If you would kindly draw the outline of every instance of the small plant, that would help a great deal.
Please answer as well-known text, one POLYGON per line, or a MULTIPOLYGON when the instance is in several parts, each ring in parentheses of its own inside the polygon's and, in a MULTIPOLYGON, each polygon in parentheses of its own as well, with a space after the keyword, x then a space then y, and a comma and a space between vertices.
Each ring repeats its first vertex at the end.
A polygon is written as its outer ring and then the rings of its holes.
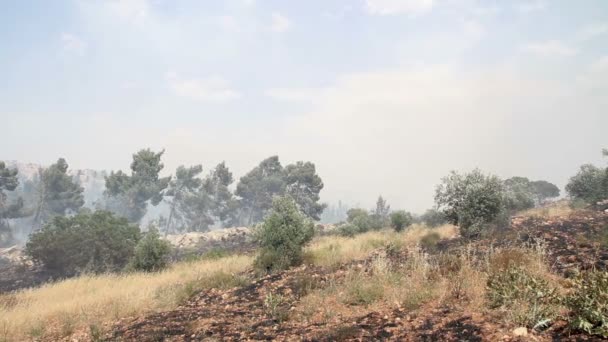
POLYGON ((556 289, 551 287, 546 280, 528 273, 524 268, 518 267, 511 267, 507 269, 495 272, 490 274, 487 282, 487 298, 490 307, 494 309, 501 309, 505 311, 508 317, 513 323, 531 328, 545 328, 556 317, 557 313, 556 309, 559 304, 559 298, 556 292, 556 289))
POLYGON ((358 208, 354 208, 347 211, 347 223, 348 223, 358 228, 357 233, 361 233, 366 232, 373 228, 380 228, 374 220, 374 219, 366 210, 358 208))
POLYGON ((594 271, 581 274, 574 279, 571 293, 565 300, 566 306, 571 310, 571 316, 570 323, 573 328, 584 331, 590 334, 599 335, 603 337, 608 337, 608 272, 602 271, 594 271))
POLYGON ((151 228, 138 243, 135 248, 135 252, 133 258, 129 264, 129 268, 135 270, 148 272, 159 271, 163 269, 167 266, 169 255, 171 251, 171 246, 169 242, 161 239, 157 229, 151 228))
POLYGON ((422 237, 420 241, 420 246, 426 250, 429 251, 434 251, 437 247, 438 242, 441 240, 441 236, 436 232, 429 232, 422 237))
POLYGON ((393 212, 390 216, 391 225, 395 231, 399 232, 408 227, 412 224, 413 219, 411 214, 405 211, 401 210, 399 211, 393 212))
POLYGON ((364 277, 364 275, 359 272, 353 272, 348 276, 345 284, 346 290, 346 295, 344 302, 351 305, 362 305, 366 306, 382 298, 384 294, 384 289, 381 283, 373 279, 364 277))
POLYGON ((283 296, 279 294, 268 293, 265 298, 264 303, 267 313, 274 320, 278 322, 282 322, 286 320, 288 315, 287 310, 283 306, 285 300, 283 296))
POLYGON ((339 235, 346 237, 353 237, 357 234, 361 232, 360 228, 353 224, 347 223, 339 226, 337 231, 339 235))
POLYGON ((91 339, 91 341, 95 342, 99 342, 103 340, 103 332, 100 326, 96 324, 90 324, 89 327, 89 331, 91 339))
POLYGON ((265 220, 257 229, 255 233, 256 239, 260 245, 260 253, 256 259, 255 264, 258 269, 265 271, 281 270, 301 263, 303 254, 303 246, 312 239, 314 232, 313 223, 308 220, 299 210, 294 200, 290 197, 281 197, 274 200, 272 210, 265 220))

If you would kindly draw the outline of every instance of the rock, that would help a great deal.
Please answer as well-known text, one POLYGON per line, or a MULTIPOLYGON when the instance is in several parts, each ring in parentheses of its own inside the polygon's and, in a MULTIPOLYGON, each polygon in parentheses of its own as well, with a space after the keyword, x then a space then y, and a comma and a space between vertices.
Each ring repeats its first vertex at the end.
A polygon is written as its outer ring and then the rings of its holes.
POLYGON ((524 337, 528 335, 528 332, 526 327, 519 327, 515 329, 514 328, 513 332, 512 332, 514 336, 517 336, 524 337))

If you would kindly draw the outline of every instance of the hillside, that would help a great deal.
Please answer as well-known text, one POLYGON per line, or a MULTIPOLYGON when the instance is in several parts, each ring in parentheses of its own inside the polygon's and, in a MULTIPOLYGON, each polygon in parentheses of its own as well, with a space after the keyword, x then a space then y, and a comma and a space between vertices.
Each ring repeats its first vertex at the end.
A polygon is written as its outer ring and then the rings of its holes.
POLYGON ((403 233, 385 231, 364 233, 351 238, 332 236, 318 236, 307 250, 305 264, 299 267, 269 275, 258 274, 251 269, 252 258, 248 255, 235 256, 213 253, 193 261, 178 263, 163 273, 83 277, 12 294, 0 296, 2 311, 6 340, 32 339, 50 341, 62 338, 66 341, 116 341, 286 340, 325 341, 335 340, 456 341, 510 341, 593 340, 598 338, 569 328, 567 321, 568 311, 562 304, 542 304, 547 313, 555 311, 546 327, 535 329, 527 325, 545 321, 542 315, 529 317, 530 311, 526 303, 504 307, 489 306, 488 279, 516 265, 565 296, 570 292, 572 276, 585 269, 606 269, 608 257, 608 212, 562 209, 557 210, 537 210, 512 218, 512 229, 472 242, 459 238, 454 227, 446 226, 434 229, 416 226, 403 233))

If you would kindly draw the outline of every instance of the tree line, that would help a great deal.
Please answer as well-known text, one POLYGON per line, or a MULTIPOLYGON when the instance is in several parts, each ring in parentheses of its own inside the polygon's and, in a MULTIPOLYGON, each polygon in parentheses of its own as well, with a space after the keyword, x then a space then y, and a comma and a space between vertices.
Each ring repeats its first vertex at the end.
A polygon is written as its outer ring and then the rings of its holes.
MULTIPOLYGON (((148 209, 148 205, 156 206, 162 202, 166 203, 169 209, 167 217, 159 217, 154 223, 166 233, 209 230, 213 226, 223 227, 255 224, 261 221, 271 207, 274 196, 290 195, 304 214, 317 221, 326 205, 320 203, 319 193, 324 187, 313 163, 301 161, 283 166, 277 155, 265 159, 240 179, 233 192, 231 188, 235 180, 232 173, 223 161, 203 176, 203 165, 179 166, 171 176, 160 177, 165 165, 161 162, 164 151, 155 152, 149 149, 142 149, 133 155, 129 172, 113 171, 105 177, 105 190, 102 197, 94 205, 94 210, 106 210, 126 219, 131 223, 140 223, 148 209)), ((33 180, 27 181, 19 191, 15 191, 19 184, 18 169, 8 169, 4 163, 0 163, 0 232, 10 232, 9 219, 30 217, 33 232, 57 216, 69 216, 88 209, 84 208, 83 188, 68 173, 68 163, 61 157, 57 162, 45 168, 41 168, 33 180)))

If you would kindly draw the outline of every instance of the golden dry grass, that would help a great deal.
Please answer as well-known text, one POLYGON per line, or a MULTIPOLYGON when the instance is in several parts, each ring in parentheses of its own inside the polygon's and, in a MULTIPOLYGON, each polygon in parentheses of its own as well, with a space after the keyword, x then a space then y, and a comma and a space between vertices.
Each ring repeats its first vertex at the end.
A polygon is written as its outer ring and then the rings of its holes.
MULTIPOLYGON (((549 271, 545 260, 546 252, 543 245, 497 249, 491 248, 481 253, 470 248, 445 254, 428 255, 416 245, 416 238, 409 239, 404 236, 394 236, 403 240, 408 255, 403 264, 395 265, 381 252, 371 262, 371 271, 365 272, 354 264, 341 279, 330 280, 327 286, 313 291, 304 296, 293 312, 293 319, 306 321, 313 324, 323 324, 338 316, 343 317, 358 317, 372 311, 386 311, 398 307, 409 311, 421 309, 428 303, 439 305, 456 301, 467 311, 481 315, 490 314, 501 317, 520 317, 525 309, 516 306, 494 310, 488 309, 487 298, 487 282, 490 274, 501 272, 512 266, 522 267, 539 278, 547 281, 554 287, 559 287, 559 277, 549 271)), ((360 241, 351 241, 353 251, 340 255, 353 255, 359 252, 365 254, 366 244, 362 242, 370 239, 364 239, 360 241)), ((367 234, 376 239, 389 232, 367 234)), ((336 258, 325 260, 330 267, 336 258)), ((414 234, 418 239, 425 234, 414 234)), ((448 235, 449 230, 442 234, 448 235)))
POLYGON ((540 217, 544 218, 559 217, 567 217, 575 211, 571 206, 569 201, 565 200, 561 200, 543 207, 534 208, 523 211, 517 214, 517 216, 530 217, 540 217))
POLYGON ((118 275, 83 276, 36 288, 21 291, 11 294, 11 304, 0 308, 0 340, 13 341, 48 335, 67 335, 75 329, 102 324, 121 318, 156 310, 168 309, 176 306, 183 299, 184 293, 191 282, 199 281, 203 282, 219 275, 242 272, 251 265, 252 258, 248 256, 231 256, 217 260, 208 260, 177 264, 165 271, 158 273, 137 273, 118 275), (60 331, 48 331, 51 326, 60 331))
POLYGON ((422 225, 414 225, 403 232, 398 233, 391 230, 370 231, 353 237, 329 236, 320 237, 314 240, 307 250, 308 261, 316 265, 330 267, 336 266, 342 263, 352 260, 363 259, 373 250, 392 243, 395 247, 401 248, 407 246, 412 246, 419 243, 420 239, 431 231, 438 233, 442 239, 451 238, 457 236, 457 227, 450 225, 446 225, 431 229, 422 225))
MULTIPOLYGON (((227 256, 219 259, 177 263, 165 271, 157 273, 142 273, 95 275, 78 277, 34 288, 0 296, 0 341, 28 340, 43 337, 47 339, 66 336, 79 329, 97 329, 118 319, 176 307, 179 303, 201 288, 235 284, 231 279, 227 279, 227 274, 236 274, 250 268, 254 257, 248 256, 227 256)), ((370 232, 350 238, 334 236, 325 236, 316 238, 307 250, 309 261, 317 265, 333 267, 347 261, 365 258, 371 250, 390 244, 400 247, 416 245, 420 238, 429 232, 428 228, 416 225, 402 233, 386 230, 370 232)), ((443 239, 457 235, 456 227, 446 226, 433 228, 443 239)))

